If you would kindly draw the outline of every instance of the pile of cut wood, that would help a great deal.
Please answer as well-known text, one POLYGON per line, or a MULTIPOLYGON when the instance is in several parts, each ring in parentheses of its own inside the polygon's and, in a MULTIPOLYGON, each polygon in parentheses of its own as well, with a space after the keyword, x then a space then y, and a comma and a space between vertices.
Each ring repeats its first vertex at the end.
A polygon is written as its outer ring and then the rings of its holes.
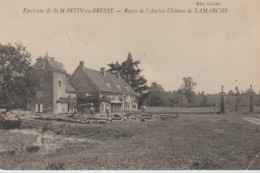
POLYGON ((7 112, 5 116, 3 118, 7 120, 30 120, 35 118, 35 114, 33 112, 20 110, 12 110, 8 112, 7 112))

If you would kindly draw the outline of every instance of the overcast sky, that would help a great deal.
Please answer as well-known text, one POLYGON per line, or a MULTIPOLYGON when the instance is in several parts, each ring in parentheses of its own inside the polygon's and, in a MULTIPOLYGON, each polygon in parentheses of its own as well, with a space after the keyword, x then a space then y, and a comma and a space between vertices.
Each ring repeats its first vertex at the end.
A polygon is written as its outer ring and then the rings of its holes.
POLYGON ((73 72, 81 60, 85 61, 85 66, 97 70, 102 66, 107 67, 108 63, 117 61, 121 62, 126 59, 128 52, 132 53, 134 60, 140 60, 144 75, 147 79, 149 84, 154 81, 162 85, 165 90, 177 90, 182 83, 182 77, 191 76, 197 84, 196 91, 204 91, 208 93, 216 93, 220 91, 222 83, 226 91, 234 89, 236 85, 243 90, 248 89, 251 83, 257 92, 260 90, 259 76, 260 72, 260 1, 256 0, 244 1, 231 0, 227 1, 214 1, 221 3, 221 7, 229 8, 229 12, 225 14, 126 14, 122 13, 106 14, 22 14, 24 8, 35 9, 78 7, 91 8, 111 7, 120 10, 128 9, 152 8, 159 9, 176 8, 181 9, 196 8, 195 1, 191 0, 147 1, 130 0, 126 1, 87 1, 52 1, 48 0, 36 1, 0 0, 0 43, 4 44, 20 42, 31 52, 34 61, 40 56, 44 56, 47 49, 49 56, 54 56, 57 61, 62 62, 69 73, 73 72))

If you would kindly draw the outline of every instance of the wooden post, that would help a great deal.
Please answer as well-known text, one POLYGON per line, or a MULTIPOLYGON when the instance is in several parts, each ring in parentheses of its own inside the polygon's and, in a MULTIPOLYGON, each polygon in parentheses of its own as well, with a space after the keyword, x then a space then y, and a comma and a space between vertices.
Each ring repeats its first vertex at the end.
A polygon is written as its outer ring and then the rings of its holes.
POLYGON ((224 87, 222 84, 222 90, 220 94, 220 113, 225 113, 225 109, 224 98, 224 94, 223 87, 224 87))
POLYGON ((236 91, 235 95, 236 93, 235 98, 235 112, 238 112, 239 100, 239 93, 240 95, 237 85, 236 88, 235 87, 236 91))
POLYGON ((253 97, 254 93, 252 89, 252 85, 250 85, 249 99, 249 113, 253 113, 254 109, 254 98, 253 97))

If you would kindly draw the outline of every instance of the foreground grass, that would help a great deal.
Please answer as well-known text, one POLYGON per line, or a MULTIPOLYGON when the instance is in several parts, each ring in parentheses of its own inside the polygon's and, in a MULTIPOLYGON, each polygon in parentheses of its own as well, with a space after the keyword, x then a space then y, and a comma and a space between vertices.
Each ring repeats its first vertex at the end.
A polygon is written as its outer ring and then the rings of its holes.
MULTIPOLYGON (((179 119, 172 116, 167 116, 166 120, 140 121, 121 121, 103 125, 99 124, 78 124, 58 122, 34 121, 23 121, 21 129, 29 129, 35 133, 20 133, 19 130, 14 131, 10 130, 0 130, 0 147, 7 152, 0 153, 0 168, 5 169, 112 169, 197 169, 247 169, 250 163, 260 151, 260 127, 250 123, 241 119, 239 115, 232 114, 220 115, 215 114, 209 115, 180 115, 179 119), (32 148, 40 143, 36 143, 40 135, 44 141, 42 146, 37 149, 32 148)), ((260 169, 260 160, 258 157, 249 169, 260 169)))

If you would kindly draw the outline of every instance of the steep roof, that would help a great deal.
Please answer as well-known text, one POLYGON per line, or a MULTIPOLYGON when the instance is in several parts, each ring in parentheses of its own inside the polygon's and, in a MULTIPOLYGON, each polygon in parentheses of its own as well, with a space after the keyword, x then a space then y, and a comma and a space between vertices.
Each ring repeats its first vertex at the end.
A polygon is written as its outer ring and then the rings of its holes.
POLYGON ((66 80, 66 92, 75 93, 76 91, 74 88, 71 84, 69 80, 68 79, 67 77, 66 80))
POLYGON ((85 73, 92 81, 96 87, 100 90, 104 92, 109 92, 125 94, 134 95, 138 95, 125 81, 121 76, 117 77, 113 74, 109 74, 107 71, 105 76, 99 71, 84 67, 81 67, 82 69, 85 73))
POLYGON ((67 71, 63 68, 62 63, 60 63, 56 61, 55 60, 53 57, 46 56, 44 57, 48 63, 47 64, 49 68, 64 72, 65 72, 67 71))

